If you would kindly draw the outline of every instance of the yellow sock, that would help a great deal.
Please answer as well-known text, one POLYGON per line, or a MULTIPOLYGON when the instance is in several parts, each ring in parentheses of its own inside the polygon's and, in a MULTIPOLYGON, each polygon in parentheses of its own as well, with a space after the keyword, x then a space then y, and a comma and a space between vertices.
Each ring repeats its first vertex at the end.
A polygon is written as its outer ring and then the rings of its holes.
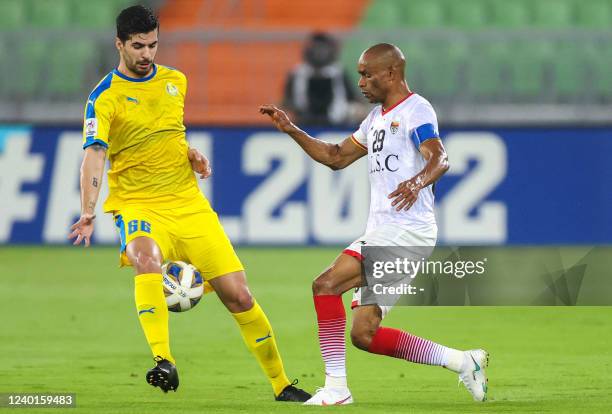
POLYGON ((233 315, 239 326, 244 340, 249 350, 253 353, 270 382, 276 396, 278 396, 286 386, 291 385, 284 371, 282 360, 279 353, 272 328, 265 314, 259 305, 254 300, 254 305, 250 310, 239 313, 234 313, 233 315))
POLYGON ((169 316, 162 284, 162 274, 150 273, 148 274, 140 274, 135 277, 135 299, 139 320, 154 357, 160 356, 175 364, 175 361, 170 352, 169 341, 169 316))

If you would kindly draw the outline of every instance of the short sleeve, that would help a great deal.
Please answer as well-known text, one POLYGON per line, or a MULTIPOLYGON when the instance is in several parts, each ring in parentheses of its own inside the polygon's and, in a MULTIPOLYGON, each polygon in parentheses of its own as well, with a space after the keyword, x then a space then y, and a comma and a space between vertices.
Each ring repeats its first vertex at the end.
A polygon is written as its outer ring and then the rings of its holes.
POLYGON ((372 115, 372 111, 361 123, 359 128, 352 134, 351 139, 354 143, 363 149, 367 151, 367 133, 370 126, 372 115))
POLYGON ((410 137, 417 149, 418 149, 423 142, 429 139, 439 138, 439 135, 437 119, 435 112, 432 106, 426 102, 416 107, 412 115, 410 124, 412 129, 409 131, 410 137))
POLYGON ((179 89, 180 93, 183 95, 183 99, 187 98, 186 97, 187 91, 187 79, 186 75, 181 72, 176 71, 178 72, 180 76, 179 89))
POLYGON ((114 102, 105 91, 110 87, 110 77, 107 77, 94 89, 88 98, 85 108, 83 132, 83 149, 94 144, 99 144, 106 148, 109 146, 109 133, 111 124, 115 113, 114 102))

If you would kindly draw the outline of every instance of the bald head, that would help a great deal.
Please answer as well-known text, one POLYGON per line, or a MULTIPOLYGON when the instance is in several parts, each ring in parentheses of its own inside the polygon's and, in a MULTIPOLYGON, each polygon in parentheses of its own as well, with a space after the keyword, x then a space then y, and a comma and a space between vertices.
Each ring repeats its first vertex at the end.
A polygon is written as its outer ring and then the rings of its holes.
POLYGON ((369 48, 362 53, 360 60, 363 60, 373 67, 380 70, 393 70, 402 74, 404 73, 405 65, 405 58, 401 50, 395 45, 387 43, 379 43, 369 48))
POLYGON ((375 103, 384 103, 388 100, 398 96, 404 96, 409 90, 404 76, 405 64, 405 58, 402 52, 397 46, 387 43, 381 43, 373 46, 364 51, 359 58, 358 67, 358 72, 360 75, 359 86, 363 93, 370 102, 375 103))

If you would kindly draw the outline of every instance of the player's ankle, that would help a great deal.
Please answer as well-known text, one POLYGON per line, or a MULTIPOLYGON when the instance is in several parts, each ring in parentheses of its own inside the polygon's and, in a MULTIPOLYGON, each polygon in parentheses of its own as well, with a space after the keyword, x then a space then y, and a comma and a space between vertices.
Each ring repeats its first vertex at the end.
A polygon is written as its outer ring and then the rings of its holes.
POLYGON ((448 347, 447 352, 446 363, 442 365, 446 368, 456 373, 460 372, 464 369, 465 363, 465 356, 463 351, 457 350, 448 347))
POLYGON ((342 388, 346 388, 347 386, 347 380, 346 376, 338 376, 326 375, 325 387, 342 388))

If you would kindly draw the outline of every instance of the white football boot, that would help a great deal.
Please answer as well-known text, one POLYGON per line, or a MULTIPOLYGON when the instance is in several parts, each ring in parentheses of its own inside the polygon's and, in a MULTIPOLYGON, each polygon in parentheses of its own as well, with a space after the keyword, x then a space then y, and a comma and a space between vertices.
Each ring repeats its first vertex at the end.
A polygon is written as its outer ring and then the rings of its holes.
POLYGON ((345 405, 353 403, 352 395, 347 387, 333 387, 325 386, 327 387, 318 388, 315 394, 308 401, 304 402, 304 405, 317 405, 321 406, 334 405, 345 405))
POLYGON ((464 365, 465 368, 459 373, 459 381, 463 383, 472 396, 474 400, 483 402, 487 400, 488 382, 485 372, 485 368, 488 366, 489 356, 485 350, 479 349, 477 350, 469 350, 464 352, 464 356, 465 360, 464 365))

